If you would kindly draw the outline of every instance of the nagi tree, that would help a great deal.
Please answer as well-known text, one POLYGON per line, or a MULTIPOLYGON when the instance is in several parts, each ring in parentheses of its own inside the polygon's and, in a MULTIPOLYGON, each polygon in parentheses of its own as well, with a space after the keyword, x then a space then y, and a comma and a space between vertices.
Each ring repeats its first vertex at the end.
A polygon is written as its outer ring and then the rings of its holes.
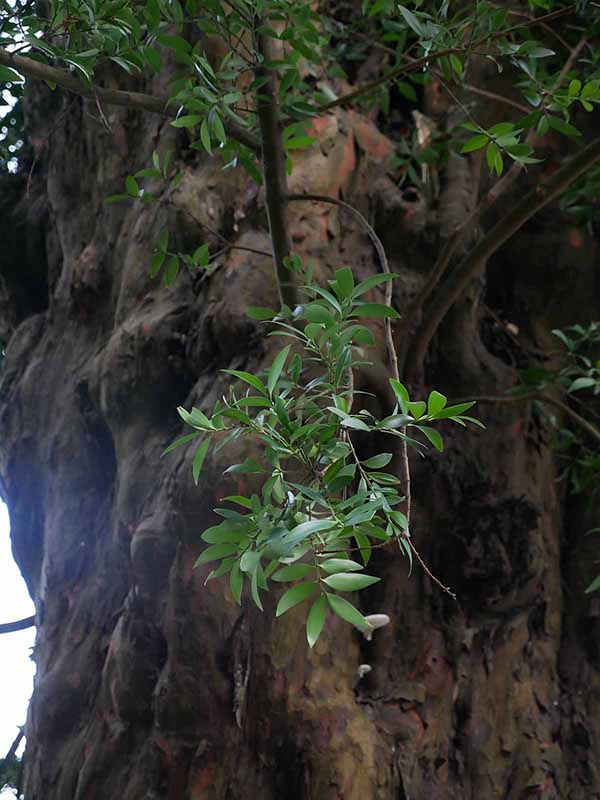
POLYGON ((36 686, 27 720, 23 791, 27 798, 450 798, 589 798, 600 792, 599 653, 596 636, 599 375, 596 205, 600 171, 598 38, 600 13, 595 3, 295 2, 284 0, 63 2, 0 6, 0 76, 11 104, 3 120, 1 195, 2 492, 11 513, 13 550, 36 604, 36 686))

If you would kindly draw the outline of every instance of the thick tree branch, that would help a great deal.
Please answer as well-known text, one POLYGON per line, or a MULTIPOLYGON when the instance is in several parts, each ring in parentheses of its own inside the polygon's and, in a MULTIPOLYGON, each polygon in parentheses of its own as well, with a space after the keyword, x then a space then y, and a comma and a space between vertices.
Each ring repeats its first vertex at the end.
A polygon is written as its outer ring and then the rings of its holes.
POLYGON ((7 623, 0 623, 0 634, 15 632, 21 630, 27 629, 35 625, 35 616, 29 616, 31 617, 24 618, 20 620, 7 623))
POLYGON ((256 68, 256 77, 265 81, 258 93, 257 113, 260 131, 265 197, 273 255, 276 280, 281 304, 293 308, 295 304, 295 291, 290 281, 291 275, 284 262, 291 254, 291 243, 287 215, 287 183, 285 157, 279 116, 277 78, 275 71, 263 65, 275 59, 275 55, 272 51, 272 40, 260 32, 256 37, 257 49, 262 58, 262 64, 256 68))
MULTIPOLYGON (((0 47, 0 65, 11 67, 26 76, 51 83, 80 96, 110 105, 115 105, 143 111, 147 111, 169 117, 176 115, 177 109, 174 104, 170 104, 169 99, 137 92, 114 90, 101 87, 87 87, 73 74, 65 70, 57 68, 25 56, 11 53, 0 47)), ((234 122, 224 119, 223 123, 228 134, 255 153, 260 151, 259 141, 253 134, 234 122)))
POLYGON ((484 236, 439 286, 423 316, 423 322, 409 353, 407 363, 407 376, 410 381, 422 363, 430 343, 445 316, 464 291, 472 279, 482 271, 490 257, 530 219, 547 205, 554 200, 589 169, 600 157, 600 138, 597 138, 571 158, 557 171, 543 180, 533 189, 502 219, 484 236))

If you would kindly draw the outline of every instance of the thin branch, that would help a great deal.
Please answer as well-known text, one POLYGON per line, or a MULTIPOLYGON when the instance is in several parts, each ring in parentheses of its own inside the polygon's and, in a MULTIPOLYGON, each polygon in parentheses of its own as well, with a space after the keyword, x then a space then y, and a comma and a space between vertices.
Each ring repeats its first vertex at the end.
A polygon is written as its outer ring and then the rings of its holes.
POLYGON ((0 623, 0 634, 10 633, 30 628, 35 626, 35 616, 32 616, 8 623, 0 623))
POLYGON ((19 746, 21 742, 24 737, 24 731, 21 727, 18 733, 11 745, 6 755, 2 761, 4 765, 7 765, 15 756, 19 746))
POLYGON ((430 343, 445 316, 464 291, 472 279, 483 270, 489 258, 531 218, 560 195, 595 163, 600 159, 600 138, 597 138, 571 158, 557 171, 544 179, 533 189, 480 240, 471 251, 439 287, 424 315, 424 321, 408 356, 408 375, 410 380, 421 365, 430 343))
MULTIPOLYGON (((161 97, 135 92, 107 89, 102 87, 88 87, 82 84, 76 76, 63 69, 56 68, 28 57, 14 54, 0 47, 0 65, 11 67, 26 76, 51 83, 85 98, 99 101, 109 105, 121 106, 136 110, 147 111, 169 117, 174 117, 178 110, 169 98, 161 97)), ((260 143, 252 133, 231 120, 223 119, 225 130, 232 137, 257 154, 260 150, 260 143)))
POLYGON ((525 114, 530 114, 531 109, 524 105, 505 96, 481 88, 467 83, 461 85, 469 92, 489 99, 494 101, 514 108, 525 114))
POLYGON ((234 244, 220 233, 220 232, 199 219, 195 214, 188 209, 177 206, 171 198, 163 202, 178 211, 181 211, 192 219, 199 227, 203 228, 209 233, 214 236, 224 245, 223 249, 219 251, 221 253, 228 250, 238 250, 271 258, 273 254, 267 251, 245 246, 234 244))
MULTIPOLYGON (((260 129, 265 197, 273 254, 275 276, 281 305, 295 306, 295 290, 290 281, 290 274, 284 262, 291 254, 291 242, 287 217, 287 184, 285 154, 282 138, 277 97, 278 92, 276 71, 263 65, 274 60, 272 40, 266 34, 256 33, 256 48, 262 58, 262 62, 256 69, 256 79, 265 81, 258 91, 257 114, 260 129)), ((257 20, 257 27, 261 25, 261 20, 257 20)))
POLYGON ((487 396, 476 396, 460 398, 452 403, 473 401, 481 403, 507 404, 532 400, 536 400, 553 406, 561 411, 599 443, 600 441, 600 430, 562 401, 539 391, 533 391, 521 395, 487 396))
MULTIPOLYGON (((396 80, 402 76, 428 66, 432 61, 436 61, 443 57, 464 52, 464 47, 455 47, 441 50, 400 65, 385 73, 377 79, 373 80, 333 101, 318 107, 318 113, 324 113, 336 107, 345 105, 355 100, 389 82, 396 80)), ((488 42, 504 37, 515 30, 535 24, 539 24, 568 15, 575 12, 576 6, 572 5, 550 13, 533 20, 515 25, 503 31, 482 38, 473 43, 472 47, 476 48, 488 42)))
MULTIPOLYGON (((350 212, 369 236, 377 252, 383 273, 392 275, 383 245, 372 226, 360 212, 351 205, 343 201, 326 195, 306 194, 293 194, 288 196, 289 201, 305 200, 333 204, 350 212)), ((408 457, 408 449, 406 439, 401 438, 401 477, 405 494, 405 507, 407 519, 410 523, 411 505, 411 478, 408 457)), ((391 325, 391 320, 388 316, 385 320, 385 336, 388 355, 393 376, 395 380, 400 381, 398 358, 394 342, 391 325)), ((392 304, 392 281, 388 280, 385 291, 385 302, 390 308, 392 304)))

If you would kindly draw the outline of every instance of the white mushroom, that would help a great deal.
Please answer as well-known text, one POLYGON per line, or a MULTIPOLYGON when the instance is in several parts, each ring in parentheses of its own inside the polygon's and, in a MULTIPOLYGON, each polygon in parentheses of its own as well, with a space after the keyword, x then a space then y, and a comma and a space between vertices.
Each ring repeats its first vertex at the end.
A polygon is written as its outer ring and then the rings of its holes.
POLYGON ((368 664, 360 664, 357 671, 359 680, 372 671, 372 667, 368 664))
POLYGON ((368 627, 362 630, 364 636, 367 641, 371 641, 372 639, 373 633, 376 629, 384 626, 390 623, 390 617, 386 614, 373 614, 364 616, 368 624, 368 627))

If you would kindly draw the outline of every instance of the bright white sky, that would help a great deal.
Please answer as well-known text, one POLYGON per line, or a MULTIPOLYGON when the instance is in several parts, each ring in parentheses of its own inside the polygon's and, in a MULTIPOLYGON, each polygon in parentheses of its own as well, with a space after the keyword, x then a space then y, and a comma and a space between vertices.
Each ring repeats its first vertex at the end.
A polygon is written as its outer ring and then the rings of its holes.
MULTIPOLYGON (((34 665, 30 658, 30 653, 34 643, 35 628, 22 631, 0 635, 0 758, 4 757, 18 732, 17 727, 25 722, 28 702, 31 695, 34 665)), ((9 534, 9 521, 6 506, 0 502, 0 622, 8 622, 29 616, 34 613, 34 607, 19 571, 12 557, 9 534)), ((11 791, 0 792, 0 798, 15 798, 11 791)))

